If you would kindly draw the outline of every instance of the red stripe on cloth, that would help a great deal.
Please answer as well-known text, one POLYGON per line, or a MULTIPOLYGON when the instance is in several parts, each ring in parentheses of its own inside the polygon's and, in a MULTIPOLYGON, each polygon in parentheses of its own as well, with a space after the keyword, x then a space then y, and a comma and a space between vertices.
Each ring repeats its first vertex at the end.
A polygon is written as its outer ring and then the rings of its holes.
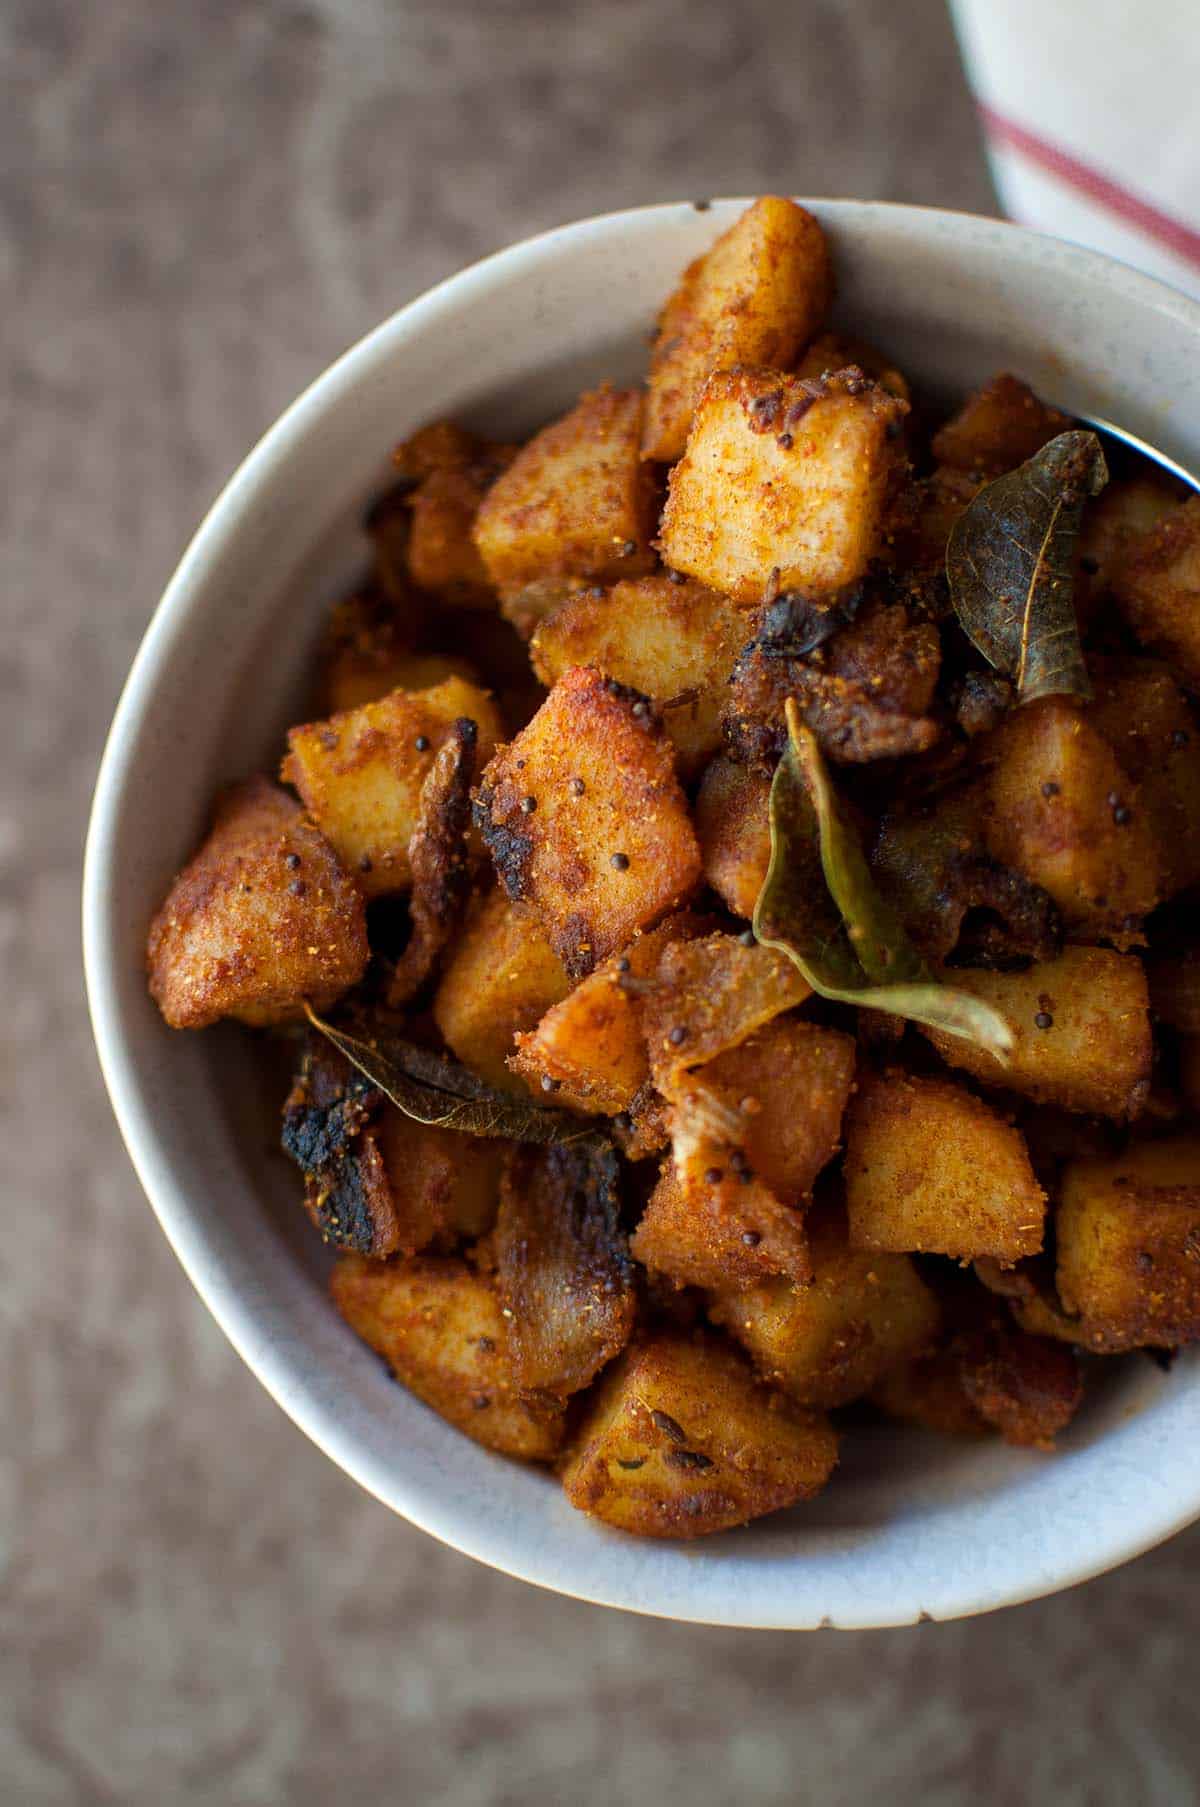
POLYGON ((1157 241, 1185 260, 1200 268, 1200 232, 1149 204, 1084 162, 982 103, 980 110, 986 129, 993 137, 1023 154, 1031 161, 1157 241))

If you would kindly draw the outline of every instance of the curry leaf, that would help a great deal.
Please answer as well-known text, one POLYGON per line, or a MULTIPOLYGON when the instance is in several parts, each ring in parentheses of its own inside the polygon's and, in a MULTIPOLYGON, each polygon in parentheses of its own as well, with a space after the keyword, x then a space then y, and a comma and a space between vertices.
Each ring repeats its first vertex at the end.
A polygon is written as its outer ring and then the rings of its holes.
POLYGON ((991 665, 1015 679, 1020 703, 1058 693, 1087 699, 1091 695, 1074 609, 1074 551, 1086 499, 1099 493, 1109 478, 1099 439, 1093 432, 1074 430, 1058 435, 1022 466, 983 487, 954 524, 947 547, 946 570, 954 607, 964 631, 991 665))
POLYGON ((1012 1047, 1012 1032, 1004 1018, 986 1003, 937 981, 915 950, 898 916, 877 892, 857 836, 832 788, 814 736, 802 721, 793 698, 786 704, 789 740, 774 777, 770 798, 771 857, 767 876, 756 903, 752 928, 759 942, 787 954, 816 992, 827 998, 908 1018, 973 1042, 1003 1060, 1012 1047))
POLYGON ((561 1110, 543 1108, 524 1099, 490 1088, 456 1064, 391 1035, 355 1036, 323 1020, 306 1001, 304 1007, 309 1021, 340 1053, 405 1115, 421 1123, 472 1135, 535 1143, 576 1143, 600 1138, 596 1128, 561 1110))

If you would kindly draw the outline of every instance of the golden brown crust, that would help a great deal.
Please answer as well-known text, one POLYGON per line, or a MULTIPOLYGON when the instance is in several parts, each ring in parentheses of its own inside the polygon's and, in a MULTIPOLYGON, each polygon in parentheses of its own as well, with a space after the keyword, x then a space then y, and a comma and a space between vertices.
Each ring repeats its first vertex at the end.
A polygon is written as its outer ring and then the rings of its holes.
POLYGON ((1034 456, 1049 440, 1075 426, 1074 420, 1041 402, 1027 384, 1008 373, 1001 373, 969 397, 959 412, 933 436, 932 455, 943 465, 989 479, 1007 472, 1034 456))
POLYGON ((1200 689, 1200 497, 1195 497, 1162 516, 1149 532, 1133 540, 1112 571, 1111 590, 1134 633, 1147 648, 1167 657, 1191 690, 1200 689))
POLYGON ((806 1285, 811 1276, 811 1263, 802 1213, 780 1202, 762 1183, 751 1176, 745 1180, 724 1170, 711 1183, 704 1174, 685 1187, 672 1159, 667 1159, 630 1246, 632 1254, 650 1272, 666 1276, 679 1285, 695 1285, 711 1290, 746 1287, 773 1276, 786 1276, 793 1284, 806 1285))
POLYGON ((771 782, 766 775, 751 771, 729 759, 717 757, 706 769, 695 802, 695 823, 701 851, 705 879, 733 914, 750 920, 770 862, 769 798, 771 782))
POLYGON ((510 902, 502 888, 494 888, 474 903, 446 961, 433 1004, 433 1016, 448 1046, 467 1067, 491 1084, 521 1093, 524 1083, 507 1065, 519 1032, 530 1029, 570 990, 570 979, 536 920, 510 902))

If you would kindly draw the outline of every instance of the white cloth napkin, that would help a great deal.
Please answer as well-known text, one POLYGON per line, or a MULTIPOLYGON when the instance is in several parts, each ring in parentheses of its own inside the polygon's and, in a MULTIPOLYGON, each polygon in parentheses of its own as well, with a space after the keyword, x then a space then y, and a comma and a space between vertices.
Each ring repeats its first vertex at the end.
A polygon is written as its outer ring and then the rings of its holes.
POLYGON ((967 72, 981 109, 995 181, 1009 216, 1040 230, 1099 248, 1195 294, 1200 294, 1200 0, 951 0, 967 72))

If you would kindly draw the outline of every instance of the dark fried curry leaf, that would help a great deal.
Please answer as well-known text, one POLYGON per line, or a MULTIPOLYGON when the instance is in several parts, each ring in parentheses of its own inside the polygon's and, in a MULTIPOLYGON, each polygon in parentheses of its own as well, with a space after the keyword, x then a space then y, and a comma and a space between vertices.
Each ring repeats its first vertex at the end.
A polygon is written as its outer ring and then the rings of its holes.
POLYGON ((794 700, 786 705, 789 741, 774 775, 770 799, 771 858, 767 876, 756 903, 753 926, 758 942, 786 953, 819 995, 917 1021, 974 1042, 1002 1059, 1012 1047, 1012 1033, 1003 1016, 982 1001, 937 982, 915 950, 898 916, 877 890, 857 838, 834 793, 813 734, 802 722, 794 700))
POLYGON ((515 1096, 491 1089, 449 1062, 390 1035, 367 1039, 353 1035, 321 1019, 306 1000, 304 1008, 310 1023, 407 1116, 426 1125, 451 1129, 470 1135, 536 1143, 569 1143, 598 1138, 596 1128, 563 1111, 541 1107, 515 1096))
POLYGON ((1023 465, 981 488, 954 525, 947 545, 946 570, 955 611, 965 632, 991 665, 1015 680, 1019 703, 1058 693, 1088 699, 1091 693, 1075 615, 1073 563, 1084 503, 1103 488, 1109 477, 1100 441, 1093 432, 1074 430, 1058 435, 1023 465))

